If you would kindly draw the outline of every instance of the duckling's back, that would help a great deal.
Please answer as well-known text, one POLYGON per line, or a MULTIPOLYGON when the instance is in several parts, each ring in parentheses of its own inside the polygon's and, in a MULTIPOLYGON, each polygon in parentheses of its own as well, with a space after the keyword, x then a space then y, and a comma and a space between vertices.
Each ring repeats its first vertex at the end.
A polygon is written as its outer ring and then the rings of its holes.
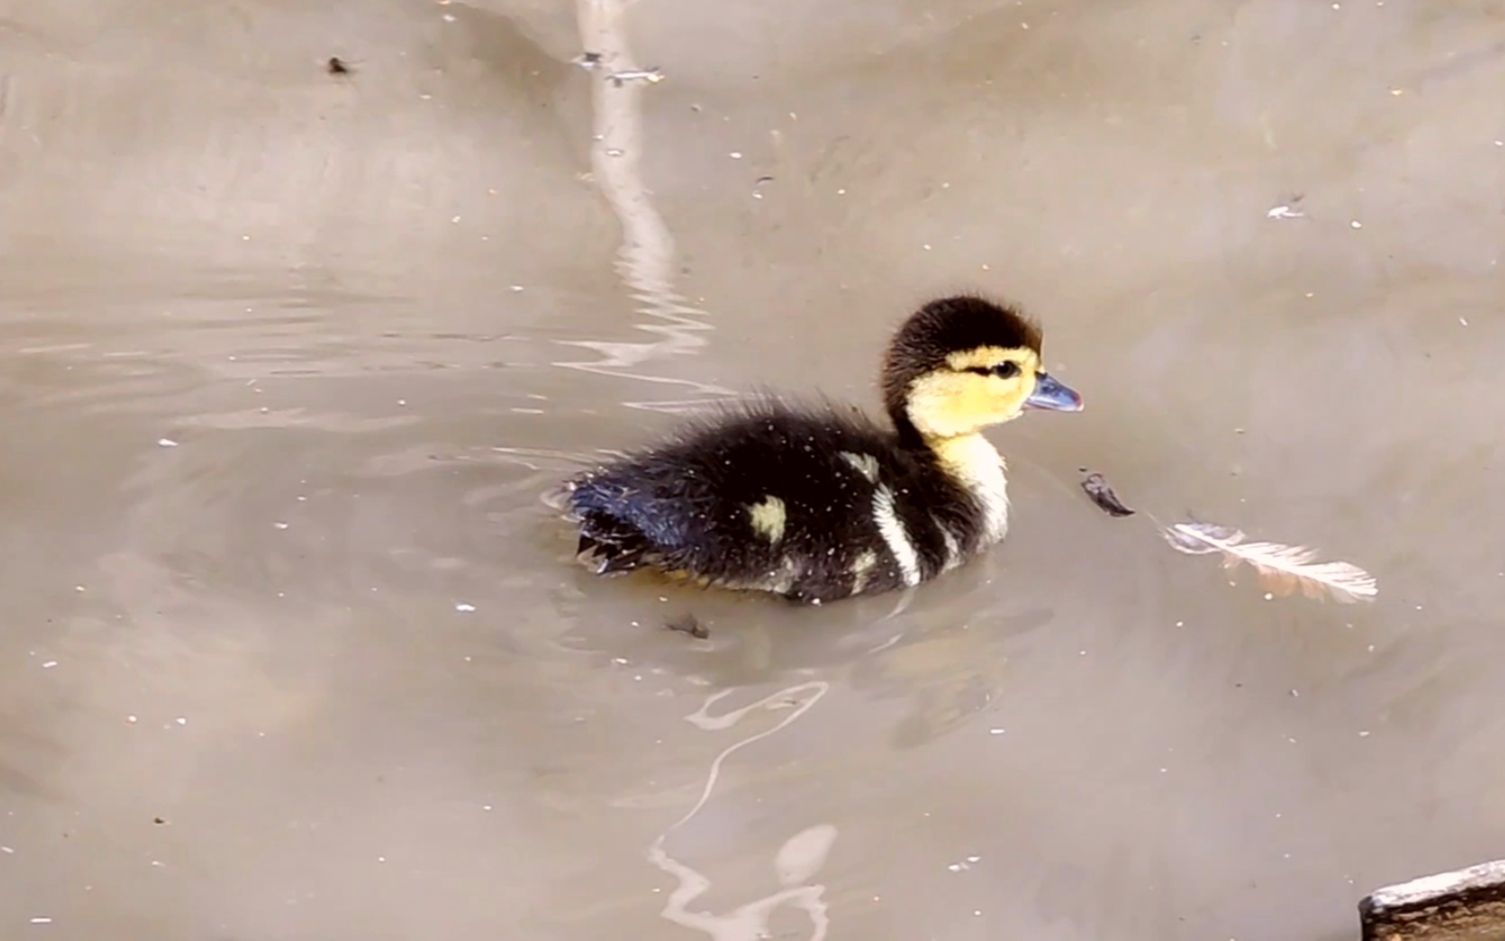
POLYGON ((771 591, 810 604, 917 583, 949 566, 977 547, 981 511, 973 498, 936 467, 930 452, 902 447, 893 433, 829 408, 801 411, 773 403, 760 403, 688 429, 666 446, 634 455, 573 479, 569 503, 581 522, 580 553, 602 574, 650 566, 718 586, 771 591))

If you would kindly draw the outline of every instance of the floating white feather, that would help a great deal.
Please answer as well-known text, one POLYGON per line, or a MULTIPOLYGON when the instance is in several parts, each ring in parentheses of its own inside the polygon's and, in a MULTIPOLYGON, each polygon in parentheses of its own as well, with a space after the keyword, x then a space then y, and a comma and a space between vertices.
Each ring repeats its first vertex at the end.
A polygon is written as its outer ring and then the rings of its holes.
POLYGON ((1342 603, 1371 600, 1377 596, 1377 581, 1370 573, 1348 562, 1316 562, 1316 551, 1309 548, 1262 541, 1246 542, 1244 533, 1236 528, 1203 522, 1178 522, 1160 528, 1171 547, 1188 554, 1222 553, 1225 568, 1232 569, 1242 562, 1247 563, 1257 571, 1264 586, 1275 595, 1289 595, 1299 588, 1306 597, 1320 600, 1325 594, 1342 603))

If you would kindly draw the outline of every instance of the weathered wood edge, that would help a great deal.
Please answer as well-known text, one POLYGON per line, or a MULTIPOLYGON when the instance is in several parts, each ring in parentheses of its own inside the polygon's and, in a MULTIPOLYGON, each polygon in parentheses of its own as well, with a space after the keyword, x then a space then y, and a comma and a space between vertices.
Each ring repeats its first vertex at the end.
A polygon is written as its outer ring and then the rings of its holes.
POLYGON ((1393 941, 1397 939, 1426 938, 1435 940, 1505 938, 1505 860, 1497 860, 1450 872, 1426 876, 1376 890, 1359 903, 1363 941, 1393 941))

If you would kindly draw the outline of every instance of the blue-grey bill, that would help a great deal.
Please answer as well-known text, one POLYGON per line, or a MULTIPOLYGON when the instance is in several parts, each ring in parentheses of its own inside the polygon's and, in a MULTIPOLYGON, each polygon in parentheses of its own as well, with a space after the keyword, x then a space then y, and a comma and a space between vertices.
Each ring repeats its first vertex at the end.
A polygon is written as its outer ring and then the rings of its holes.
POLYGON ((1039 373, 1034 391, 1025 402, 1025 408, 1044 409, 1071 412, 1081 411, 1083 407, 1082 397, 1074 390, 1045 373, 1039 373))

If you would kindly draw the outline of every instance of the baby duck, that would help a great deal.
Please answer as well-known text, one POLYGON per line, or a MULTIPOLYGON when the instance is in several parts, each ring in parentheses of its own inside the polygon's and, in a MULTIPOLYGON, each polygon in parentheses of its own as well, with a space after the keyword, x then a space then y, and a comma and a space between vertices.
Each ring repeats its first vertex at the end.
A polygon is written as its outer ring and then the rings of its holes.
POLYGON ((1011 421, 1030 408, 1072 412, 1082 410, 1080 395, 1042 371, 1040 329, 1016 311, 972 296, 931 301, 904 321, 888 348, 882 367, 882 389, 892 431, 832 405, 799 408, 773 400, 750 402, 686 428, 673 440, 582 474, 566 483, 570 513, 580 524, 579 557, 600 575, 648 567, 709 586, 768 591, 807 605, 916 585, 958 565, 1006 535, 1008 506, 1004 460, 980 432, 988 426, 1011 421))

